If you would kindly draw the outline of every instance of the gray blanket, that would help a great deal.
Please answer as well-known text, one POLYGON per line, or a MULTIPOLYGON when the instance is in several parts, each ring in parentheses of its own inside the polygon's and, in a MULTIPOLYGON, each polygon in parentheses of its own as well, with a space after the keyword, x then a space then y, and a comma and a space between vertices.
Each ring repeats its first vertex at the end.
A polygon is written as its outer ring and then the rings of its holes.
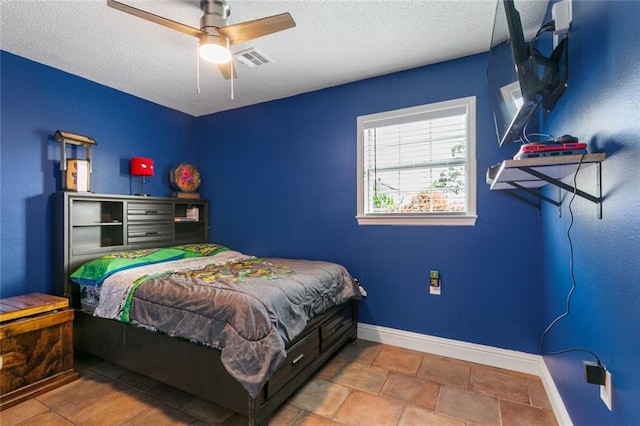
POLYGON ((228 372, 242 384, 252 397, 256 396, 262 387, 286 357, 285 345, 301 332, 311 318, 352 297, 360 298, 358 286, 342 266, 328 262, 278 259, 243 259, 222 265, 210 263, 191 269, 167 272, 144 278, 133 294, 129 308, 131 321, 171 335, 188 339, 220 349, 222 362, 228 372))

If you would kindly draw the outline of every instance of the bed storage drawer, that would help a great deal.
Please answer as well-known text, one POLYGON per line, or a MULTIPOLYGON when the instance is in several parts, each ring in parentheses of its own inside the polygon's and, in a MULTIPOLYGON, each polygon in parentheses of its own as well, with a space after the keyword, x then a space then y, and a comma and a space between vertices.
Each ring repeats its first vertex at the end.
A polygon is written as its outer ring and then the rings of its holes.
POLYGON ((173 228, 172 223, 163 224, 153 223, 148 224, 129 224, 127 228, 127 238, 129 244, 135 244, 153 242, 162 242, 171 241, 173 238, 173 228))
POLYGON ((326 321, 320 326, 320 342, 321 352, 328 348, 345 333, 349 332, 350 328, 353 324, 354 318, 352 313, 351 304, 347 304, 342 308, 336 314, 326 321))
POLYGON ((169 203, 128 203, 127 210, 127 218, 129 222, 167 222, 171 223, 173 220, 173 206, 169 203))
POLYGON ((273 395, 298 374, 302 370, 319 356, 319 331, 315 329, 287 350, 287 357, 281 366, 272 376, 267 385, 267 393, 266 397, 269 398, 273 395))

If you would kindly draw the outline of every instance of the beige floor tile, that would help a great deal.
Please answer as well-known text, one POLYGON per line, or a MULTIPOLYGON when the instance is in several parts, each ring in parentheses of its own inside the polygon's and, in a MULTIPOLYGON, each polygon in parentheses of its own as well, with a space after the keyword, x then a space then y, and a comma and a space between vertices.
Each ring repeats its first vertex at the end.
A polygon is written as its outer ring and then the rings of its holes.
POLYGON ((463 421, 437 414, 431 410, 413 406, 406 406, 399 421, 398 426, 416 426, 420 425, 439 426, 465 426, 465 422, 463 421))
MULTIPOLYGON (((42 413, 28 419, 20 424, 20 426, 44 426, 42 425, 51 426, 71 426, 74 424, 72 422, 52 411, 47 411, 42 413)), ((0 423, 4 426, 6 424, 0 423)))
POLYGON ((468 363, 448 359, 429 355, 423 357, 421 365, 416 376, 440 383, 468 389, 469 385, 470 371, 470 367, 468 363))
POLYGON ((385 345, 385 347, 390 349, 393 350, 399 350, 403 352, 417 355, 421 357, 425 355, 425 352, 420 351, 412 349, 399 347, 395 346, 385 345))
POLYGON ((141 412, 128 420, 120 424, 123 426, 146 425, 161 426, 184 425, 192 425, 197 419, 169 406, 160 404, 155 405, 145 409, 141 412))
POLYGON ((346 359, 334 356, 315 374, 315 378, 326 380, 330 381, 336 376, 347 363, 346 359))
POLYGON ((85 407, 67 418, 75 423, 87 426, 107 426, 120 424, 130 419, 151 405, 152 400, 148 397, 136 390, 130 388, 125 390, 111 393, 103 397, 93 401, 93 403, 85 407))
POLYGON ((389 371, 385 369, 357 362, 352 362, 345 366, 336 376, 332 382, 371 393, 377 394, 380 390, 387 379, 389 375, 389 371))
POLYGON ((500 409, 502 421, 502 426, 519 426, 523 425, 530 426, 553 426, 558 424, 552 411, 510 401, 502 400, 500 402, 500 409))
POLYGON ((408 375, 415 375, 421 365, 422 357, 418 355, 398 350, 383 348, 371 364, 392 371, 396 371, 408 375))
POLYGON ((297 419, 292 425, 299 426, 341 426, 341 424, 334 421, 330 419, 316 415, 312 413, 305 413, 297 419))
POLYGON ((3 426, 13 426, 18 424, 49 410, 44 404, 35 399, 30 399, 0 412, 0 424, 3 426))
POLYGON ((331 418, 345 401, 351 391, 349 388, 323 380, 315 379, 305 384, 290 401, 291 404, 301 409, 327 418, 331 418))
POLYGON ((533 406, 550 410, 552 409, 552 407, 543 385, 542 381, 539 377, 533 376, 525 378, 525 380, 529 397, 529 403, 533 406))
POLYGON ((436 405, 440 385, 434 382, 424 379, 397 373, 391 373, 388 379, 381 390, 380 395, 382 396, 429 409, 434 410, 436 405))
POLYGON ((529 396, 524 377, 512 375, 486 368, 480 367, 475 367, 471 368, 470 389, 474 391, 495 396, 499 398, 529 404, 529 396))
POLYGON ((277 410, 268 422, 269 426, 288 426, 294 424, 294 422, 304 411, 288 402, 286 403, 277 410))
POLYGON ((125 385, 121 384, 92 371, 75 381, 37 397, 36 399, 63 416, 67 418, 74 418, 76 414, 98 400, 116 392, 125 389, 125 385))
POLYGON ((498 400, 494 397, 451 386, 442 386, 439 396, 435 412, 480 425, 500 425, 500 417, 498 400))
MULTIPOLYGON (((519 424, 528 426, 557 424, 542 382, 539 377, 371 342, 358 340, 346 346, 300 390, 276 412, 269 422, 270 426, 319 425, 413 426, 417 425, 456 426, 497 425, 508 426, 519 424), (420 362, 418 369, 414 367, 416 357, 420 362)), ((142 424, 154 426, 189 424, 193 426, 246 426, 246 417, 97 358, 86 356, 78 359, 77 366, 81 375, 80 379, 11 408, 0 412, 0 425, 5 426, 75 423, 79 425, 142 424)))
POLYGON ((372 342, 362 340, 358 340, 346 346, 336 354, 336 357, 344 359, 348 362, 355 361, 366 364, 371 364, 378 354, 383 349, 384 345, 372 342))
POLYGON ((480 364, 475 364, 476 366, 484 368, 492 369, 500 373, 506 374, 514 376, 521 377, 525 379, 528 377, 537 377, 524 372, 515 371, 497 367, 488 366, 480 364))
POLYGON ((404 406, 401 402, 392 400, 360 391, 353 391, 341 407, 333 418, 334 421, 349 426, 395 426, 398 422, 402 413, 404 406))

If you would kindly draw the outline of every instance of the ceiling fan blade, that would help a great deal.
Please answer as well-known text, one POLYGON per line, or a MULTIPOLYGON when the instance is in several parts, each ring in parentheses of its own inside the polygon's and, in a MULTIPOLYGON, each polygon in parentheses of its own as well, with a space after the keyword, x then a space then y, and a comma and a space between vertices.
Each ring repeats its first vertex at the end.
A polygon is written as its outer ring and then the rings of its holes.
POLYGON ((242 43, 253 39, 294 27, 297 25, 289 12, 281 14, 231 25, 219 28, 219 32, 228 37, 230 44, 242 43))
MULTIPOLYGON (((232 71, 231 63, 233 59, 232 60, 225 64, 219 64, 217 65, 219 69, 223 75, 226 81, 231 79, 232 71)), ((235 71, 235 66, 233 69, 233 78, 237 80, 237 75, 235 71)))
POLYGON ((186 34, 197 38, 205 34, 203 31, 163 17, 133 7, 114 0, 107 0, 107 4, 108 6, 121 11, 152 22, 186 34))

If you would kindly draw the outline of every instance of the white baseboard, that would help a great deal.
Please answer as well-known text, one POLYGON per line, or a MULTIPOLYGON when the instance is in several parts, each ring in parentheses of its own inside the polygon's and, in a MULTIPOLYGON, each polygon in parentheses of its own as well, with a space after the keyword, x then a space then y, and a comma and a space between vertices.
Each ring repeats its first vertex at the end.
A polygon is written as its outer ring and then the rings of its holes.
POLYGON ((544 360, 541 356, 526 353, 438 337, 362 323, 358 323, 358 338, 369 341, 391 345, 413 350, 510 370, 539 376, 549 397, 554 413, 560 425, 565 426, 573 425, 571 420, 544 360))

